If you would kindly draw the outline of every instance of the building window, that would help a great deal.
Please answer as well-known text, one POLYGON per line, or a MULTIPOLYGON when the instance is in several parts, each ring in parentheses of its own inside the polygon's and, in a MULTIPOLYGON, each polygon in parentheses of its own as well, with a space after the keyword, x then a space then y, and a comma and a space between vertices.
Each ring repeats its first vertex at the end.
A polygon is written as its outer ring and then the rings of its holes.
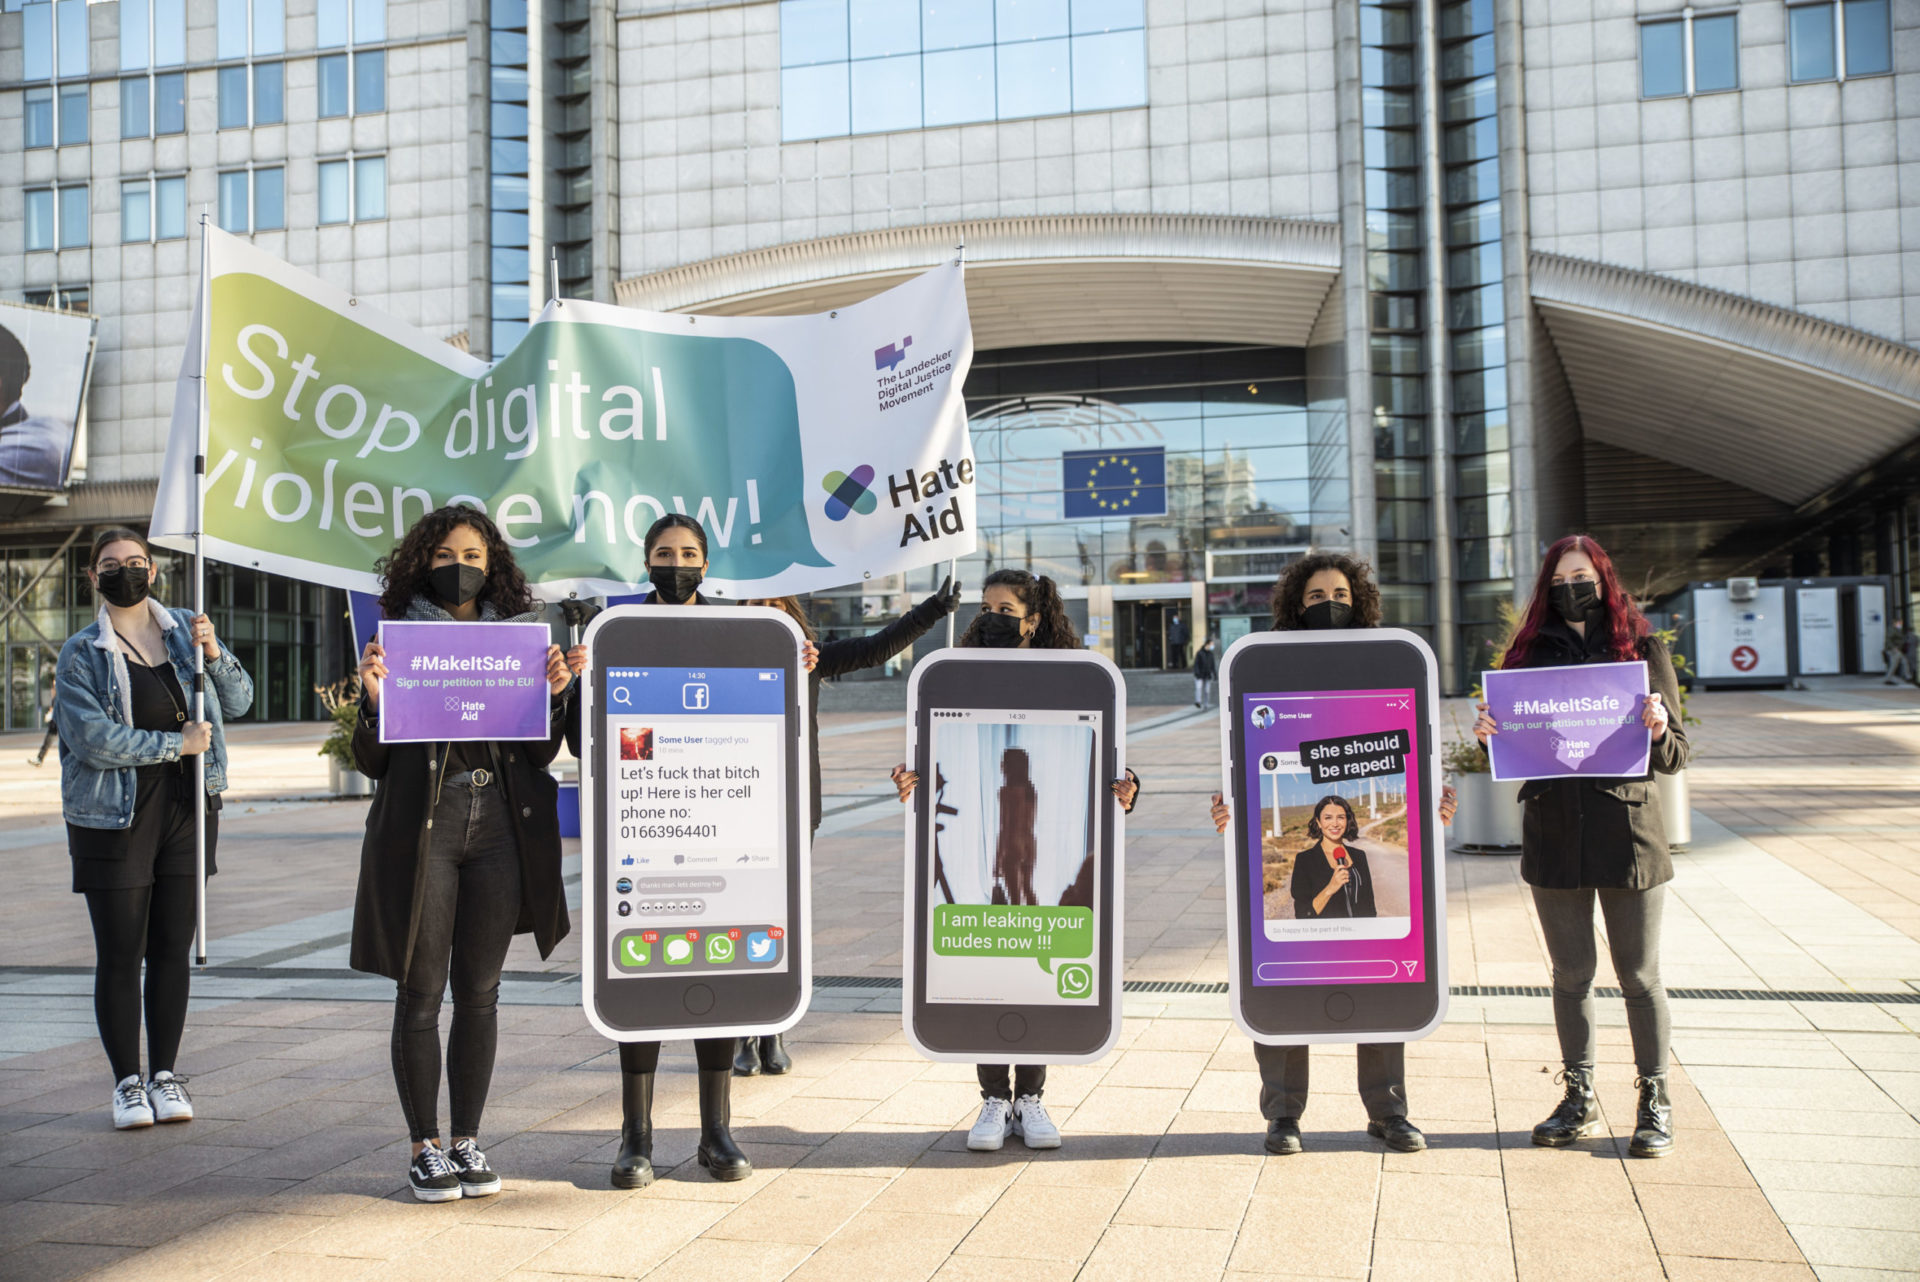
POLYGON ((186 182, 184 174, 124 181, 121 186, 121 230, 123 243, 137 243, 152 240, 183 239, 186 235, 186 182))
POLYGON ((249 123, 248 66, 241 64, 217 69, 218 125, 220 129, 248 127, 249 123))
POLYGON ((185 73, 175 72, 153 76, 154 96, 154 132, 156 136, 185 133, 186 129, 185 114, 185 73))
POLYGON ((24 146, 29 149, 53 147, 55 138, 53 89, 49 86, 36 86, 25 90, 23 130, 24 146))
POLYGON ((58 213, 59 217, 58 244, 61 249, 83 247, 88 244, 88 188, 83 185, 62 187, 58 189, 58 213))
MULTIPOLYGON (((328 54, 317 59, 319 114, 323 119, 385 111, 385 50, 364 49, 351 53, 328 54)), ((382 43, 386 38, 385 0, 321 0, 318 15, 318 46, 323 49, 382 43)))
POLYGON ((782 0, 780 7, 782 67, 782 137, 787 141, 1139 106, 1146 104, 1144 0, 924 0, 912 5, 893 0, 782 0))
POLYGON ((87 314, 90 309, 90 287, 85 285, 55 285, 55 286, 23 290, 23 300, 30 305, 87 314))
POLYGON ((55 249, 55 192, 49 188, 27 190, 25 194, 25 206, 26 250, 31 251, 45 251, 55 249))
MULTIPOLYGON (((282 123, 284 119, 284 74, 281 62, 233 61, 217 70, 218 126, 223 129, 282 123)), ((277 58, 285 52, 284 0, 218 0, 216 50, 220 61, 248 60, 266 56, 277 58)))
POLYGON ((487 351, 496 360, 512 350, 528 328, 532 307, 530 233, 529 87, 528 18, 525 6, 494 4, 489 10, 489 234, 490 264, 487 351))
POLYGON ((219 176, 218 221, 223 230, 242 235, 284 228, 284 170, 278 167, 223 172, 219 176))
POLYGON ((88 84, 83 83, 75 85, 62 85, 59 91, 59 145, 87 143, 90 99, 88 84))
POLYGON ((1677 16, 1641 22, 1642 98, 1655 98, 1720 92, 1739 88, 1737 16, 1731 12, 1698 13, 1686 8, 1677 16))
POLYGON ((373 43, 383 43, 386 39, 386 0, 318 0, 317 19, 317 44, 321 49, 373 43))
POLYGON ((185 64, 185 18, 186 0, 120 0, 120 71, 138 71, 185 64))
POLYGON ((386 156, 371 156, 326 160, 319 164, 319 222, 324 225, 380 220, 386 218, 386 156))
POLYGON ((1794 83, 1884 74, 1892 71, 1888 0, 1847 0, 1843 3, 1817 3, 1791 6, 1788 11, 1789 59, 1790 78, 1794 83))
POLYGON ((120 82, 120 103, 121 135, 123 139, 146 137, 151 135, 150 82, 146 76, 123 78, 120 82))

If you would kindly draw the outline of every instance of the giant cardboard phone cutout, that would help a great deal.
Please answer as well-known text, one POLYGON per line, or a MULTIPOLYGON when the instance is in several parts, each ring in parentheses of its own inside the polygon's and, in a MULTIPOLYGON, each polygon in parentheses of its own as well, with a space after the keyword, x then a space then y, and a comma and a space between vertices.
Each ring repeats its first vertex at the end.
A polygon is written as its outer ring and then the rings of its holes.
POLYGON ((1445 889, 1441 836, 1437 667, 1420 637, 1397 628, 1256 634, 1239 639, 1222 659, 1222 788, 1234 814, 1224 838, 1230 959, 1230 1007, 1243 1032, 1265 1044, 1410 1040, 1425 1036, 1444 1019, 1447 996, 1445 889))
POLYGON ((795 1025, 808 1007, 811 979, 807 681, 800 659, 803 636, 787 614, 767 607, 619 606, 598 614, 584 636, 590 664, 582 679, 582 837, 583 1004, 590 1023, 607 1037, 623 1041, 775 1034, 795 1025))
POLYGON ((1089 651, 944 650, 916 663, 909 684, 908 761, 921 778, 906 813, 903 1022, 908 1041, 931 1059, 956 1062, 1076 1063, 1096 1061, 1112 1047, 1119 1031, 1122 949, 1124 814, 1108 785, 1124 773, 1125 686, 1111 662, 1089 651))

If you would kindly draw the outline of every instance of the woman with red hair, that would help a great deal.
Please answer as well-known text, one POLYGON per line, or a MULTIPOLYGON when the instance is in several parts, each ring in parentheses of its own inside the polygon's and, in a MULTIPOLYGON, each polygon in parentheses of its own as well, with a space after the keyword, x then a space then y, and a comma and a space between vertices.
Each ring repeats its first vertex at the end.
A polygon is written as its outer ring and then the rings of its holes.
MULTIPOLYGON (((1523 816, 1522 876, 1530 886, 1551 961, 1554 1015, 1563 1057, 1564 1098, 1551 1116, 1533 1129, 1534 1144, 1561 1148, 1601 1131, 1594 1085, 1595 1033, 1591 988, 1596 966, 1594 907, 1596 899, 1606 922, 1608 948, 1623 991, 1638 1075, 1639 1105, 1630 1154, 1655 1158, 1671 1152, 1673 1138, 1667 1076, 1670 1023, 1658 957, 1665 884, 1674 876, 1654 773, 1675 774, 1688 763, 1689 746, 1682 726, 1669 716, 1678 699, 1678 683, 1668 651, 1624 589, 1606 552, 1587 535, 1563 537, 1547 550, 1520 628, 1498 665, 1503 669, 1646 661, 1651 692, 1641 717, 1651 734, 1650 774, 1623 778, 1575 777, 1529 781, 1520 788, 1523 816)), ((1473 730, 1483 746, 1498 730, 1484 702, 1473 730)))

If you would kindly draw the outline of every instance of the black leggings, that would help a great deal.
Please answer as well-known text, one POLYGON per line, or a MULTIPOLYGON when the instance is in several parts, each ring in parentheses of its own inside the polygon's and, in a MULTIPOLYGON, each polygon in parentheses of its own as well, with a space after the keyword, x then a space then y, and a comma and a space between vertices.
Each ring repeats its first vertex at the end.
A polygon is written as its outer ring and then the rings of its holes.
MULTIPOLYGON (((693 1040, 697 1064, 701 1071, 731 1071, 737 1048, 737 1038, 705 1038, 693 1040)), ((622 1071, 631 1074, 650 1074, 657 1071, 661 1042, 624 1042, 619 1044, 619 1058, 622 1071)))
POLYGON ((189 999, 191 947, 195 928, 194 877, 160 874, 149 887, 85 891, 96 947, 94 1006, 99 1033, 116 1081, 140 1074, 140 1043, 143 997, 151 1072, 173 1071, 184 1028, 189 999), (142 961, 146 964, 143 995, 142 961))

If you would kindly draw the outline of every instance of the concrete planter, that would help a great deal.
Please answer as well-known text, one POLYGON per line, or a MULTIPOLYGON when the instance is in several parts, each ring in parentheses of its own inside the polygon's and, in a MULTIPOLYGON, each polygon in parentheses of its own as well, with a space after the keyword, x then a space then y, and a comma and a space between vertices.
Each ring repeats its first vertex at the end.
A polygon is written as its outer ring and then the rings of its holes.
POLYGON ((330 784, 332 795, 339 797, 370 797, 374 790, 373 780, 353 768, 343 765, 337 759, 329 757, 330 784))
POLYGON ((1467 852, 1504 853, 1518 850, 1522 842, 1521 809, 1518 800, 1520 781, 1495 782, 1489 773, 1458 774, 1452 781, 1459 795, 1457 812, 1453 825, 1453 846, 1467 852))
POLYGON ((1671 848, 1684 849, 1691 843, 1690 785, 1687 772, 1683 770, 1674 775, 1658 774, 1654 776, 1658 791, 1668 843, 1671 848))

